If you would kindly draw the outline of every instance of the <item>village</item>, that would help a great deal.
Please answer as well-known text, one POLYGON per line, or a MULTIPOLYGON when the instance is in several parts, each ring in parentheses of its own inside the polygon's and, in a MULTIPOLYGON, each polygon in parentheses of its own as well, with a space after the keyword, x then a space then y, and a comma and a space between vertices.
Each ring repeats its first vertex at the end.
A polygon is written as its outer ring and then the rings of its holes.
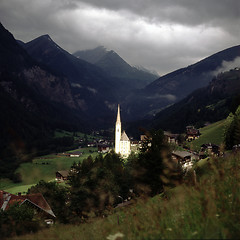
MULTIPOLYGON (((80 137, 75 139, 79 145, 78 149, 66 152, 55 153, 55 157, 63 158, 67 161, 67 159, 78 160, 82 157, 86 156, 86 151, 90 154, 100 154, 105 155, 113 150, 124 159, 128 158, 130 154, 138 154, 141 149, 143 142, 151 139, 145 135, 141 135, 138 140, 129 139, 125 131, 122 131, 120 113, 120 108, 118 105, 117 118, 115 128, 115 141, 105 137, 92 138, 89 142, 86 138, 80 137)), ((185 175, 192 168, 195 163, 202 159, 207 159, 210 157, 222 157, 224 154, 221 150, 220 146, 212 143, 206 143, 202 144, 199 151, 190 150, 190 144, 201 137, 201 132, 193 126, 187 126, 185 134, 174 134, 164 130, 164 135, 165 141, 170 145, 172 161, 178 165, 180 165, 185 175)), ((54 220, 56 216, 48 203, 41 193, 32 194, 28 194, 20 192, 16 195, 5 191, 0 191, 0 207, 3 211, 7 210, 10 206, 16 202, 20 203, 20 205, 26 205, 35 209, 34 211, 43 218, 46 224, 53 224, 54 220)), ((60 170, 56 171, 55 176, 52 176, 58 184, 68 184, 69 177, 73 169, 65 168, 60 170)), ((49 165, 49 157, 40 157, 41 162, 35 160, 35 164, 49 165)), ((118 207, 127 205, 131 202, 128 199, 116 206, 118 207)), ((234 146, 234 151, 239 151, 240 146, 234 146)))

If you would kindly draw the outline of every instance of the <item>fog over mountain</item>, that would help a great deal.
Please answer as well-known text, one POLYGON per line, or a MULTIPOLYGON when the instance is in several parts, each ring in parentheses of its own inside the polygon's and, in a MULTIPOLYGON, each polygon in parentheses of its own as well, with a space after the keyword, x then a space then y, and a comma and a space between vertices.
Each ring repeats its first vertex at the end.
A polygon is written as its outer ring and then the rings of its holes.
POLYGON ((27 42, 43 34, 49 34, 56 43, 66 50, 72 53, 80 50, 91 49, 101 45, 114 50, 131 65, 140 65, 157 71, 161 75, 189 65, 226 48, 239 44, 240 34, 239 28, 240 22, 240 0, 234 0, 166 0, 151 0, 147 1, 137 0, 63 0, 56 1, 7 0, 0 0, 0 21, 13 33, 16 38, 27 42))

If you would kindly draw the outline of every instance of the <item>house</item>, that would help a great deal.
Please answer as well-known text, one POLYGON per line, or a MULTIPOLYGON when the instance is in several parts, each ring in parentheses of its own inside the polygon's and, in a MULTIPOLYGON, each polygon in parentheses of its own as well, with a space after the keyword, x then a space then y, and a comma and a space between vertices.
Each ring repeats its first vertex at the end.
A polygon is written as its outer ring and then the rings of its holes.
POLYGON ((191 141, 199 138, 200 134, 200 131, 193 126, 187 126, 186 129, 186 139, 187 141, 191 141))
POLYGON ((182 165, 182 168, 185 170, 190 170, 188 169, 192 168, 193 162, 192 160, 197 158, 197 156, 189 152, 185 151, 173 151, 172 154, 172 160, 177 163, 182 165))
POLYGON ((178 144, 178 140, 179 134, 173 134, 169 132, 165 131, 164 130, 164 135, 168 143, 173 144, 179 145, 178 144))
POLYGON ((172 154, 172 159, 176 162, 181 163, 183 164, 187 162, 191 162, 193 157, 193 154, 189 152, 185 151, 173 151, 172 154))
POLYGON ((110 146, 106 144, 98 144, 98 152, 101 153, 106 153, 110 151, 110 146))
POLYGON ((59 181, 64 181, 68 180, 69 175, 69 171, 65 170, 61 170, 63 171, 57 171, 56 174, 56 180, 59 181))
POLYGON ((217 157, 220 153, 220 147, 217 145, 210 143, 206 144, 201 145, 201 148, 200 153, 205 153, 213 155, 217 155, 217 157))
POLYGON ((25 204, 34 209, 36 214, 38 214, 44 217, 45 218, 51 218, 49 219, 56 218, 56 217, 51 208, 41 193, 39 193, 24 195, 18 194, 20 195, 15 195, 4 191, 0 191, 0 209, 4 211, 7 211, 10 206, 15 203, 19 203, 21 205, 25 204))
POLYGON ((70 153, 70 157, 80 157, 83 153, 80 151, 77 151, 70 153))
POLYGON ((234 145, 233 148, 233 152, 239 152, 240 150, 240 144, 236 144, 238 145, 234 145))

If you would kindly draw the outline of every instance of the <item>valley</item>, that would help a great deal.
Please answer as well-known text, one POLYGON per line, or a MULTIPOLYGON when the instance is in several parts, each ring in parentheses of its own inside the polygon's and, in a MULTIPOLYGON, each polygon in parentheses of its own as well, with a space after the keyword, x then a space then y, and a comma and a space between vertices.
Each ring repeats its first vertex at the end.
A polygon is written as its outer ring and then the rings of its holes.
POLYGON ((3 238, 30 239, 79 239, 126 239, 227 238, 236 238, 239 234, 239 210, 240 196, 239 192, 240 108, 240 44, 222 50, 190 65, 161 76, 143 67, 134 67, 122 58, 118 53, 103 46, 85 50, 76 51, 72 54, 53 41, 50 35, 45 34, 27 42, 17 40, 4 26, 0 24, 0 196, 0 228, 3 238))

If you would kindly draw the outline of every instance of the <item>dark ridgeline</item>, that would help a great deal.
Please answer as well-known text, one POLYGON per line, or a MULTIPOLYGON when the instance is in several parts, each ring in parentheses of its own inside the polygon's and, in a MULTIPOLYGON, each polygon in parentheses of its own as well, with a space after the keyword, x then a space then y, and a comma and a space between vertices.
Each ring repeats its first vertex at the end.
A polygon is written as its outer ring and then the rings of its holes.
POLYGON ((129 92, 131 90, 142 88, 149 84, 158 78, 158 74, 154 74, 149 71, 145 69, 140 69, 136 67, 132 67, 113 50, 108 50, 102 46, 96 47, 98 48, 87 50, 82 51, 78 51, 73 55, 81 59, 82 59, 99 67, 107 73, 112 77, 114 81, 120 82, 124 86, 125 90, 121 95, 126 96, 129 92))
POLYGON ((188 95, 195 90, 203 87, 208 85, 214 76, 213 72, 220 68, 223 61, 233 61, 235 58, 240 56, 240 45, 226 49, 185 68, 179 69, 161 77, 148 85, 143 89, 136 92, 128 97, 123 106, 123 109, 130 113, 129 118, 132 118, 132 120, 136 120, 140 118, 146 118, 150 119, 161 110, 165 108, 170 105, 179 101, 188 95))
POLYGON ((169 107, 157 114, 153 121, 151 123, 152 127, 161 128, 175 132, 183 133, 187 125, 195 125, 198 127, 203 127, 206 122, 214 122, 218 121, 227 117, 230 112, 234 112, 240 103, 240 69, 235 69, 220 74, 211 81, 207 87, 204 87, 195 91, 182 100, 172 106, 169 107))

